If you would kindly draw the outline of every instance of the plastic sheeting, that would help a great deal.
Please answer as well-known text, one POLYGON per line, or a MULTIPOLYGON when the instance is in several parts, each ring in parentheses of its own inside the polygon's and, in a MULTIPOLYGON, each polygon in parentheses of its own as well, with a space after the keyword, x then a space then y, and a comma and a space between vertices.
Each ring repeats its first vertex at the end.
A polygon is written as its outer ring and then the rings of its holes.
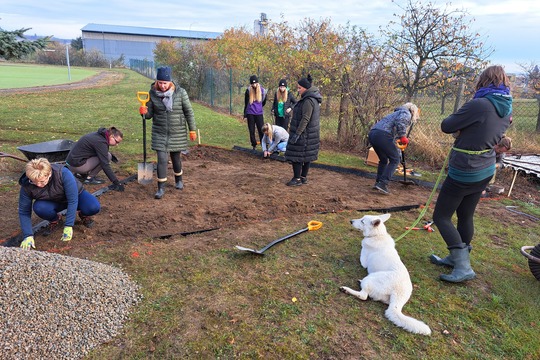
POLYGON ((540 178, 540 155, 511 155, 503 158, 502 160, 504 165, 510 167, 516 171, 521 170, 528 174, 533 174, 540 178))

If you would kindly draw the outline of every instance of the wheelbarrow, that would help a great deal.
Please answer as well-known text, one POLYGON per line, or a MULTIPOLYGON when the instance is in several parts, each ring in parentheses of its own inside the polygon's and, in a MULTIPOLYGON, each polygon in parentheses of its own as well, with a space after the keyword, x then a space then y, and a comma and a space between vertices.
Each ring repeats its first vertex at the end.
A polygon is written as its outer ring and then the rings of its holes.
POLYGON ((51 162, 64 162, 66 159, 69 152, 73 146, 74 142, 75 141, 63 139, 55 140, 21 146, 16 148, 23 153, 29 161, 38 158, 45 158, 51 162))
POLYGON ((521 251, 522 255, 528 259, 528 264, 531 271, 534 277, 540 282, 540 244, 539 244, 535 246, 525 246, 521 247, 521 251))

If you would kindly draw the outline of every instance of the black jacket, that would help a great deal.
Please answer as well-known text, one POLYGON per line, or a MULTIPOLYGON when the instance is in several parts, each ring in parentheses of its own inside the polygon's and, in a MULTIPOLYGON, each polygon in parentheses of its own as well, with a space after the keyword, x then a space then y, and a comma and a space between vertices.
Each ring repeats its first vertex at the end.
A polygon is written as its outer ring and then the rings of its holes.
POLYGON ((289 132, 290 136, 285 155, 286 160, 292 162, 309 162, 317 160, 320 146, 320 105, 322 101, 322 97, 317 88, 313 86, 306 90, 293 109, 293 117, 291 121, 289 132), (294 135, 298 135, 298 140, 293 144, 289 141, 294 135))
POLYGON ((67 164, 73 167, 78 167, 84 165, 89 157, 98 157, 101 166, 104 172, 111 182, 118 182, 118 180, 110 165, 108 154, 109 154, 109 142, 108 129, 104 128, 99 128, 97 132, 90 133, 83 136, 76 142, 68 154, 66 161, 67 164))

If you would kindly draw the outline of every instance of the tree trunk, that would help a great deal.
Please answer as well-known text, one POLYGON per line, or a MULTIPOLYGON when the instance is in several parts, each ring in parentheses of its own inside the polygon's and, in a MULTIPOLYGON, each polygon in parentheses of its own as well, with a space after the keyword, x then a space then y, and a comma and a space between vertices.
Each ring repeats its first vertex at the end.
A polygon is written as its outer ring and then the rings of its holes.
POLYGON ((465 80, 462 76, 459 81, 458 92, 457 90, 456 98, 454 106, 454 113, 458 111, 461 106, 465 87, 465 80))
POLYGON ((339 110, 338 123, 338 129, 337 134, 338 138, 338 142, 340 145, 347 142, 348 140, 350 114, 348 109, 349 105, 348 81, 347 75, 344 73, 342 80, 342 85, 341 89, 339 110))

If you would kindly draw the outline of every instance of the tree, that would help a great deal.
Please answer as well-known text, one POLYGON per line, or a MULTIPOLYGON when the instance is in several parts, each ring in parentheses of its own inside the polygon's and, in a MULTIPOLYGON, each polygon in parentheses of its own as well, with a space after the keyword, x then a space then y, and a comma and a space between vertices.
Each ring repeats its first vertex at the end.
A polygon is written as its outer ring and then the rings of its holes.
POLYGON ((520 65, 525 72, 524 77, 525 82, 530 90, 532 90, 535 98, 536 98, 539 106, 539 110, 537 118, 536 132, 540 132, 540 69, 538 65, 534 63, 527 65, 520 65))
POLYGON ((72 39, 71 42, 71 48, 76 51, 83 50, 83 44, 82 37, 77 37, 76 39, 72 39))
POLYGON ((480 34, 470 32, 469 28, 472 20, 466 21, 467 12, 463 10, 448 10, 449 3, 444 9, 440 9, 430 2, 424 4, 418 0, 408 0, 405 7, 398 6, 405 12, 401 15, 394 15, 399 18, 399 23, 392 21, 387 29, 381 31, 387 39, 387 45, 390 50, 393 64, 390 68, 397 81, 397 86, 406 92, 407 100, 411 101, 419 91, 445 83, 448 78, 465 76, 471 68, 476 69, 482 66, 493 51, 482 42, 480 34))
POLYGON ((0 58, 4 58, 6 60, 20 59, 32 54, 37 50, 44 49, 52 36, 50 36, 31 41, 25 39, 24 33, 32 28, 23 28, 13 31, 6 31, 0 28, 0 58))

